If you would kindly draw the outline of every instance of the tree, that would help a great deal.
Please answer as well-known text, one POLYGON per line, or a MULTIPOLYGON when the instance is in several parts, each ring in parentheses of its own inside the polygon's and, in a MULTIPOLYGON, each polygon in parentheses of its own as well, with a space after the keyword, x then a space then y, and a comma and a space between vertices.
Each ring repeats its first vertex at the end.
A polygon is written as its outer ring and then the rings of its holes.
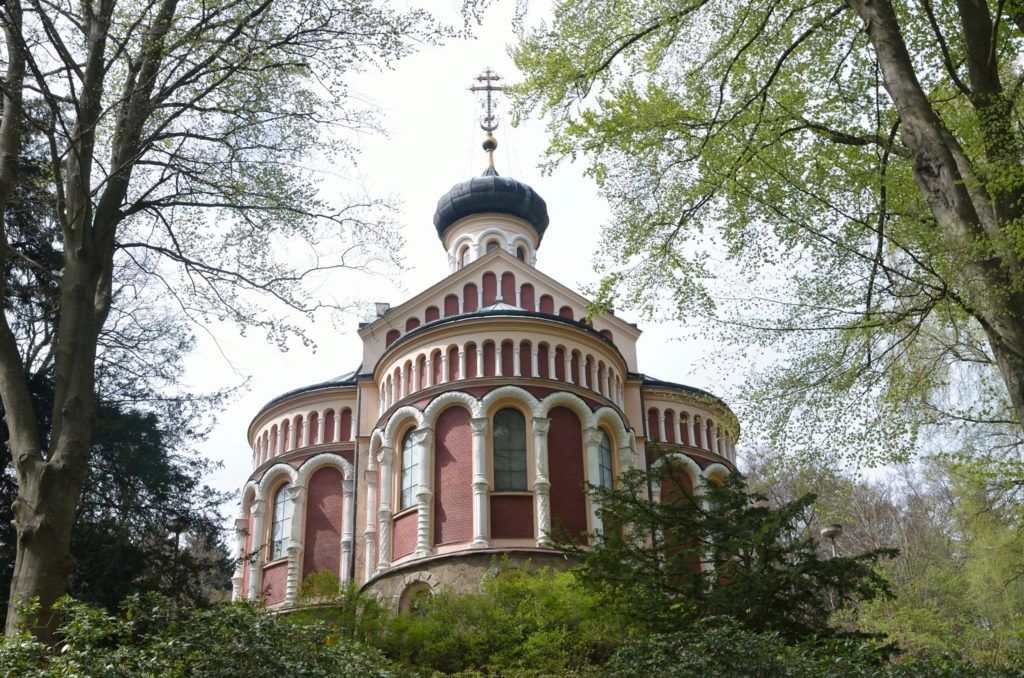
POLYGON ((230 0, 93 1, 81 3, 6 0, 1 17, 5 49, 0 128, 0 256, 6 273, 0 326, 0 390, 19 489, 13 508, 18 539, 8 612, 7 632, 19 625, 18 602, 37 595, 41 604, 35 632, 46 639, 53 630, 50 606, 63 592, 74 563, 69 548, 76 504, 88 471, 96 412, 97 362, 104 363, 103 335, 160 333, 131 312, 143 309, 170 323, 169 306, 187 318, 259 327, 279 342, 296 328, 259 310, 258 291, 290 309, 309 313, 338 301, 310 301, 317 270, 360 267, 384 257, 395 238, 383 203, 355 196, 342 205, 319 195, 315 167, 344 164, 354 150, 336 132, 371 127, 372 120, 346 97, 345 78, 360 67, 384 65, 408 52, 414 43, 444 34, 423 12, 395 12, 370 0, 230 0), (41 155, 25 138, 39 135, 46 194, 52 195, 56 261, 37 261, 9 230, 8 213, 18 209, 18 173, 25 157, 41 155), (39 268, 56 281, 58 295, 43 313, 19 313, 18 291, 39 268), (41 417, 29 384, 38 372, 49 370, 55 386, 51 412, 41 417), (306 257, 279 245, 297 236, 310 244, 306 257), (140 293, 166 300, 164 306, 137 305, 140 293))
POLYGON ((552 159, 583 154, 615 213, 605 232, 603 301, 624 300, 652 314, 716 319, 727 339, 758 344, 780 361, 739 400, 747 416, 773 435, 777 446, 818 452, 846 444, 860 458, 892 458, 915 447, 922 424, 986 424, 1020 449, 1024 419, 1024 173, 1021 51, 1024 9, 1020 2, 894 3, 890 0, 798 3, 782 0, 604 1, 557 2, 554 22, 528 31, 514 53, 526 77, 517 90, 520 115, 537 109, 550 120, 552 159))
MULTIPOLYGON (((110 404, 99 398, 90 467, 77 509, 70 550, 77 566, 71 573, 68 590, 77 599, 115 611, 127 595, 154 590, 181 602, 204 603, 211 592, 210 585, 228 582, 233 568, 221 539, 223 518, 218 511, 228 497, 202 484, 202 478, 210 472, 210 463, 184 448, 199 431, 188 426, 192 408, 181 409, 176 418, 110 404), (177 517, 188 523, 184 548, 177 554, 168 538, 168 523, 177 517)), ((9 509, 18 491, 11 473, 4 472, 0 490, 0 589, 4 605, 14 567, 16 542, 9 509)), ((9 468, 10 458, 0 449, 0 463, 9 468)), ((40 398, 52 397, 52 388, 40 398)))
POLYGON ((622 475, 620 489, 590 487, 605 526, 620 526, 592 536, 590 549, 570 539, 559 539, 558 546, 580 562, 577 576, 587 585, 605 593, 607 601, 640 626, 659 633, 693 626, 710 617, 726 617, 753 632, 776 632, 792 640, 837 632, 829 623, 830 614, 853 603, 888 594, 888 585, 875 568, 880 561, 896 554, 892 549, 876 549, 858 554, 822 558, 816 540, 801 533, 800 526, 815 497, 811 493, 776 507, 767 506, 765 496, 747 491, 744 478, 735 474, 720 484, 709 484, 702 495, 694 496, 684 484, 681 472, 668 462, 647 472, 629 471, 622 475), (655 500, 648 499, 649 487, 659 487, 655 500))

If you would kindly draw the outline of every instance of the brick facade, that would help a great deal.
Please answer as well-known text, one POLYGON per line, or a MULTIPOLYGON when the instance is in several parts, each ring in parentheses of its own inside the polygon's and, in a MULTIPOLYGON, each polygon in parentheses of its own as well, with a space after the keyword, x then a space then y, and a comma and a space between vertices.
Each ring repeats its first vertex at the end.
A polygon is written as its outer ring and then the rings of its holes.
POLYGON ((325 467, 316 471, 309 480, 306 504, 304 550, 302 576, 326 570, 338 575, 340 571, 340 545, 343 515, 342 488, 342 474, 337 468, 325 467))
POLYGON ((395 560, 410 554, 415 550, 417 535, 417 521, 418 517, 417 510, 413 509, 394 519, 393 532, 393 547, 392 556, 395 560))
POLYGON ((439 417, 435 426, 434 495, 434 544, 444 544, 472 539, 472 434, 470 424, 470 411, 456 405, 444 411, 439 417))
POLYGON ((575 412, 563 407, 551 409, 550 415, 551 423, 548 438, 548 460, 551 485, 551 501, 552 531, 557 530, 559 525, 574 537, 587 531, 586 503, 585 498, 582 436, 580 422, 575 412))
POLYGON ((270 605, 283 602, 285 594, 286 581, 287 577, 287 560, 279 560, 265 567, 263 571, 262 588, 264 595, 265 602, 270 605))
POLYGON ((533 495, 514 495, 492 494, 490 498, 491 529, 491 537, 495 539, 508 538, 531 538, 535 536, 533 513, 533 495))

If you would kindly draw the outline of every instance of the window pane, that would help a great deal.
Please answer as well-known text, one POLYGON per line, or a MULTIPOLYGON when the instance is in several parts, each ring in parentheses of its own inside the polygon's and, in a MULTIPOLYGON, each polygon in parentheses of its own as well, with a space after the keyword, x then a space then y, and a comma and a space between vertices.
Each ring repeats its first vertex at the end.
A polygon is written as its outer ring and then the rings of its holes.
POLYGON ((270 544, 270 561, 285 557, 291 530, 291 502, 287 492, 288 486, 284 485, 275 492, 273 502, 273 515, 270 544))
POLYGON ((611 448, 610 441, 606 433, 602 429, 599 447, 599 458, 600 484, 606 488, 612 489, 614 485, 614 478, 612 464, 611 448))
POLYGON ((400 510, 410 507, 414 504, 416 482, 418 470, 418 461, 415 457, 412 438, 412 431, 410 430, 406 435, 403 442, 402 455, 401 477, 400 510))
POLYGON ((525 418, 519 411, 512 409, 502 409, 495 415, 493 436, 494 448, 494 490, 499 491, 521 491, 527 489, 526 466, 525 418))

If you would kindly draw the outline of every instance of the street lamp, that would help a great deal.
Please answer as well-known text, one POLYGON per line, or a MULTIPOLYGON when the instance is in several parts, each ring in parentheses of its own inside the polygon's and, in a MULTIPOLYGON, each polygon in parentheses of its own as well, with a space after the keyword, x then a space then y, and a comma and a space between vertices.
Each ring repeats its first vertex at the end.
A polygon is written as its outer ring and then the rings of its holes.
POLYGON ((836 538, 842 535, 843 531, 843 526, 840 524, 831 524, 821 529, 820 534, 822 538, 826 538, 831 541, 832 549, 832 558, 837 557, 836 538))
POLYGON ((166 528, 174 534, 174 550, 172 562, 171 585, 173 591, 177 594, 177 587, 180 541, 180 535, 188 528, 188 522, 187 518, 181 515, 174 515, 166 524, 166 528))

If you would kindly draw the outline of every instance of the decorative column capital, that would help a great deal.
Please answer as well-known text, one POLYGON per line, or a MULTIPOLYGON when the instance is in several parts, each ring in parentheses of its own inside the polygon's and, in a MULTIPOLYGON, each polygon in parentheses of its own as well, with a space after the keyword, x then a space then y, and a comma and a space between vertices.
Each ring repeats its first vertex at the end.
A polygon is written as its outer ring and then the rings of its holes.
POLYGON ((302 496, 306 488, 299 486, 289 486, 287 490, 289 497, 293 503, 298 503, 302 500, 302 496))
POLYGON ((391 465, 393 453, 393 448, 386 446, 382 446, 377 452, 377 463, 391 465))
POLYGON ((429 427, 425 427, 416 429, 411 432, 412 441, 414 445, 424 445, 429 441, 429 437, 433 430, 429 427))
POLYGON ((549 430, 551 421, 550 418, 540 417, 534 417, 532 420, 535 434, 547 434, 549 430))
POLYGON ((471 418, 470 423, 473 434, 480 435, 486 433, 489 422, 488 418, 484 417, 478 418, 471 418))
POLYGON ((251 513, 255 516, 264 516, 266 509, 266 502, 261 499, 256 499, 251 503, 250 508, 251 513))
POLYGON ((601 440, 601 429, 594 427, 588 428, 583 431, 583 441, 586 446, 597 446, 601 440))

